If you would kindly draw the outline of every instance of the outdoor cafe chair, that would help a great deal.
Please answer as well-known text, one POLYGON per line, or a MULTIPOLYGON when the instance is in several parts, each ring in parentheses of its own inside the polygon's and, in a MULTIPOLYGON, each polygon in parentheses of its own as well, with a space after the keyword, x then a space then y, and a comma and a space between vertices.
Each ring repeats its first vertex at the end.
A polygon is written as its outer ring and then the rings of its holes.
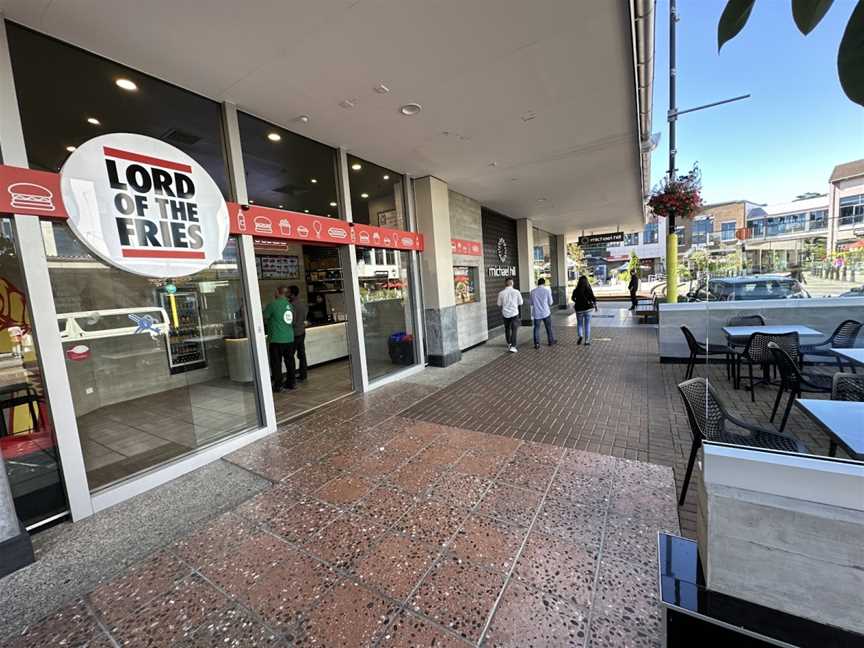
POLYGON ((689 351, 689 357, 684 379, 686 380, 692 378, 697 359, 700 358, 706 358, 706 360, 712 356, 723 356, 726 367, 727 378, 732 378, 732 362, 734 351, 729 346, 707 343, 701 343, 697 341, 694 335, 687 326, 681 326, 681 329, 686 339, 689 351))
POLYGON ((864 402, 864 375, 854 375, 842 373, 834 373, 831 394, 831 400, 848 401, 864 402))
MULTIPOLYGON (((857 337, 863 326, 861 322, 849 319, 842 322, 826 340, 815 344, 801 345, 800 352, 802 359, 808 355, 831 358, 836 361, 840 370, 843 371, 843 362, 841 358, 831 352, 831 348, 839 348, 844 349, 853 348, 857 337)), ((852 373, 856 373, 854 363, 850 362, 852 373)))
POLYGON ((801 397, 802 392, 831 394, 834 377, 824 374, 806 374, 801 372, 797 363, 787 351, 774 342, 769 342, 768 346, 775 364, 778 368, 781 379, 770 420, 773 422, 778 410, 783 394, 788 392, 789 397, 779 429, 781 433, 785 428, 794 400, 801 397))
POLYGON ((807 448, 793 437, 777 433, 740 420, 729 414, 716 392, 705 378, 697 377, 678 384, 678 389, 684 403, 690 425, 692 440, 690 454, 678 506, 683 505, 697 454, 704 441, 713 441, 731 444, 793 452, 807 452, 807 448), (730 425, 740 429, 741 431, 730 429, 730 425))
MULTIPOLYGON (((726 326, 730 327, 745 326, 766 326, 766 320, 762 315, 756 314, 751 315, 744 315, 734 316, 729 319, 726 326)), ((739 349, 745 345, 748 339, 748 336, 727 336, 728 343, 731 347, 739 349)))
POLYGON ((788 352, 795 361, 799 363, 799 336, 797 332, 793 332, 780 334, 755 332, 751 335, 743 349, 736 356, 736 387, 740 388, 741 382, 741 362, 746 362, 748 369, 748 386, 751 396, 751 402, 755 402, 755 386, 759 384, 771 384, 770 373, 770 367, 772 363, 772 358, 768 346, 772 341, 788 352), (755 380, 753 373, 754 365, 762 367, 762 378, 755 380))

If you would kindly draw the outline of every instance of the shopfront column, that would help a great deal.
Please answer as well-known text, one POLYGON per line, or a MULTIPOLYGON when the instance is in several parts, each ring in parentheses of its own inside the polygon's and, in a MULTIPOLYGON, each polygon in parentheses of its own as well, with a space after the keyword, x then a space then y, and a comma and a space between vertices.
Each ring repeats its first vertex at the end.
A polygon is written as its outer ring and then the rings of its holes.
POLYGON ((453 266, 448 187, 446 183, 434 177, 428 176, 416 180, 414 185, 415 205, 418 230, 425 238, 425 248, 422 258, 422 270, 427 357, 430 364, 443 367, 461 360, 458 337, 458 325, 453 284, 453 266))
POLYGON ((553 254, 553 263, 552 270, 553 276, 551 289, 553 293, 553 297, 559 309, 566 309, 568 305, 567 286, 567 248, 565 235, 555 235, 553 242, 554 247, 553 254))
POLYGON ((521 314, 522 323, 531 321, 531 316, 528 298, 530 291, 535 287, 534 264, 534 237, 533 222, 529 219, 520 219, 516 221, 517 227, 518 257, 518 271, 519 281, 517 286, 523 296, 524 302, 521 314))

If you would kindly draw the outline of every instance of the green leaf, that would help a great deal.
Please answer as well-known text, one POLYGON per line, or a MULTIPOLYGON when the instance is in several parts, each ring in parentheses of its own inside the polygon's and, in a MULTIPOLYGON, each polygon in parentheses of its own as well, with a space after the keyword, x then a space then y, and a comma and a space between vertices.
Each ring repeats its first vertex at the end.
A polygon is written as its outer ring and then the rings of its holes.
POLYGON ((842 88, 849 99, 864 107, 864 0, 859 0, 847 24, 838 52, 838 74, 842 88))
POLYGON ((807 35, 813 29, 817 26, 833 3, 833 0, 792 0, 792 10, 794 20, 799 30, 803 35, 807 35))
POLYGON ((756 0, 729 0, 725 8, 718 24, 718 52, 726 42, 735 37, 745 26, 756 0))

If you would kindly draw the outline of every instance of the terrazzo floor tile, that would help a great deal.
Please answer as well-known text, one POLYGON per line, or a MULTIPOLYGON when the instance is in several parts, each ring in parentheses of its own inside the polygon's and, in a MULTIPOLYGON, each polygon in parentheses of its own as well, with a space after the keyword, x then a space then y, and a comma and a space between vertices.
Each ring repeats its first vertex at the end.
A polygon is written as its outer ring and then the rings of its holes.
POLYGON ((547 489, 556 469, 556 465, 530 460, 511 460, 496 477, 497 481, 544 493, 547 489))
POLYGON ((380 484, 365 497, 356 503, 353 510, 357 513, 387 526, 392 525, 417 502, 414 496, 387 484, 380 484))
POLYGON ((317 532, 342 513, 338 509, 329 504, 312 499, 305 499, 274 516, 268 523, 269 527, 277 534, 290 542, 302 542, 310 535, 317 532))
POLYGON ((289 648, 290 644, 283 638, 256 620, 247 612, 239 608, 235 607, 225 610, 221 610, 207 618, 200 627, 196 629, 184 646, 190 648, 289 648))
POLYGON ((381 640, 379 646, 389 648, 463 648, 471 644, 444 631, 428 621, 402 610, 395 618, 381 640))
POLYGON ((176 541, 169 549, 186 562, 195 567, 201 567, 221 558, 244 540, 252 535, 252 528, 246 518, 235 512, 230 512, 220 516, 203 527, 176 541))
POLYGON ((267 523, 277 516, 296 504, 303 497, 299 489, 291 483, 283 482, 271 487, 245 502, 237 508, 237 512, 251 521, 267 523))
POLYGON ((307 538, 304 543, 304 547, 312 554, 338 567, 347 568, 362 554, 368 551, 376 539, 384 533, 385 527, 361 516, 346 513, 336 518, 329 524, 307 538))
POLYGON ((382 634, 396 612, 396 608, 379 596, 350 581, 342 580, 327 592, 316 606, 303 616, 296 641, 297 646, 335 646, 347 648, 371 646, 382 634))
POLYGON ((467 510, 450 506, 445 503, 431 500, 420 503, 406 514, 399 522, 400 531, 412 538, 431 545, 441 546, 455 533, 467 515, 467 510))
POLYGON ((358 476, 352 475, 346 475, 330 481, 321 488, 315 492, 315 497, 323 501, 338 507, 350 507, 360 499, 366 495, 374 488, 374 484, 358 476))
POLYGON ((416 455, 412 460, 434 466, 450 466, 456 463, 466 452, 464 448, 451 446, 436 441, 416 455))
POLYGON ((652 617, 646 618, 634 615, 627 611, 623 611, 619 614, 613 615, 599 614, 595 612, 592 618, 589 634, 590 648, 658 648, 662 646, 662 634, 661 621, 657 618, 652 617))
POLYGON ((451 472, 446 474, 430 488, 428 494, 430 498, 449 503, 449 504, 470 509, 480 501, 491 485, 491 481, 474 476, 451 472))
POLYGON ((421 612, 466 639, 473 642, 478 641, 492 607, 504 583, 504 576, 498 573, 486 570, 455 558, 447 558, 439 561, 425 578, 409 603, 410 609, 421 612))
POLYGON ((380 539, 374 547, 356 562, 353 570, 356 576, 361 582, 381 591, 400 601, 404 600, 419 582, 439 553, 439 548, 417 541, 400 534, 388 533, 380 539))
POLYGON ((308 460, 295 454, 292 449, 283 448, 273 443, 259 445, 251 444, 226 456, 224 459, 275 482, 302 468, 308 460))
POLYGON ((571 500, 564 498, 558 498, 550 495, 546 497, 539 512, 535 528, 541 532, 571 541, 580 541, 598 549, 601 540, 606 512, 605 507, 592 503, 585 505, 578 504, 571 500))
POLYGON ((337 578, 333 570, 311 557, 297 550, 289 550, 280 562, 271 569, 242 596, 241 600, 261 616, 263 620, 276 630, 286 633, 292 631, 303 611, 317 604, 325 592, 336 582, 337 578))
POLYGON ((478 512, 510 522, 524 526, 528 526, 534 517, 541 499, 541 493, 504 484, 496 483, 492 487, 481 501, 477 509, 478 512))
POLYGON ((227 599, 214 588, 197 576, 191 576, 177 584, 168 592, 149 602, 132 616, 109 628, 113 636, 119 640, 122 646, 155 648, 173 645, 190 637, 194 629, 201 624, 213 613, 229 606, 227 599))
POLYGON ((474 450, 468 452, 454 465, 453 470, 456 472, 467 474, 483 478, 494 478, 507 463, 508 459, 506 456, 493 454, 489 454, 474 450))
POLYGON ((667 525, 674 524, 677 518, 677 511, 675 501, 676 494, 674 488, 670 485, 660 488, 652 489, 649 485, 638 489, 627 484, 616 483, 612 489, 610 505, 610 513, 621 516, 637 518, 647 522, 655 522, 667 525))
POLYGON ((605 508, 610 500, 613 477, 612 475, 603 475, 599 476, 574 472, 563 471, 560 468, 549 490, 549 496, 560 499, 567 499, 579 504, 605 508))
POLYGON ((560 471, 565 473, 570 472, 574 472, 580 475, 584 475, 603 476, 610 477, 615 474, 619 466, 618 459, 612 456, 606 455, 575 449, 569 449, 562 457, 560 464, 560 471))
POLYGON ((597 565, 597 554, 594 549, 561 540, 532 531, 515 568, 514 575, 519 579, 558 598, 564 602, 579 608, 590 607, 597 565))
POLYGON ((467 518, 457 533, 450 547, 450 551, 457 557, 488 569, 505 573, 512 567, 515 557, 523 542, 527 531, 524 527, 520 527, 491 518, 475 514, 467 518))
POLYGON ((412 461, 404 465, 400 468, 392 473, 387 478, 387 482, 409 493, 416 495, 425 492, 436 482, 441 478, 443 471, 439 466, 431 465, 423 463, 417 463, 412 461))
POLYGON ((483 645, 489 648, 518 648, 581 647, 585 646, 588 638, 588 610, 566 605, 548 594, 515 581, 511 581, 503 595, 492 620, 483 645))
POLYGON ((646 522, 640 519, 614 515, 610 514, 607 519, 603 550, 604 557, 642 565, 647 569, 657 568, 658 532, 663 531, 678 535, 678 524, 668 526, 654 522, 646 522))
POLYGON ((657 587, 657 567, 652 568, 643 564, 609 558, 604 555, 601 561, 596 594, 593 605, 596 613, 612 615, 616 613, 625 612, 638 619, 645 621, 656 619, 660 616, 657 587))
POLYGON ((382 479, 387 475, 395 470, 409 459, 411 454, 401 451, 388 450, 386 446, 379 450, 365 454, 359 459, 353 468, 352 472, 369 480, 376 481, 382 479))
POLYGON ((264 531, 259 531, 236 546, 235 550, 225 556, 220 560, 214 561, 203 568, 201 572, 231 596, 239 596, 266 574, 282 557, 289 547, 282 540, 264 531))
POLYGON ((61 647, 78 647, 85 646, 91 640, 97 637, 100 630, 96 621, 89 612, 84 602, 80 600, 67 606, 25 629, 15 637, 8 638, 8 643, 2 643, 4 647, 12 648, 61 647))
POLYGON ((191 574, 191 568, 174 555, 162 552, 131 567, 126 573, 97 587, 89 596, 90 604, 107 624, 114 624, 133 613, 137 609, 156 596, 170 590, 176 581, 191 574))
POLYGON ((314 492, 329 482, 341 476, 346 472, 341 468, 325 460, 308 464, 283 479, 282 483, 297 492, 307 495, 314 492))
POLYGON ((513 459, 518 462, 528 461, 552 465, 557 465, 561 459, 564 451, 562 447, 544 443, 525 441, 515 451, 513 459))

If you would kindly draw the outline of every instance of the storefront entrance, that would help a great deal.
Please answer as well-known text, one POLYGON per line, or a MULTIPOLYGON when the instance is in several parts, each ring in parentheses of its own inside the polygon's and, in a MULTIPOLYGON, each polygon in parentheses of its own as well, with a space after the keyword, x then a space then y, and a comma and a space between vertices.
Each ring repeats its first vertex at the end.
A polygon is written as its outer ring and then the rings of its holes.
POLYGON ((296 296, 291 299, 295 309, 294 367, 290 368, 282 363, 283 377, 290 370, 295 371, 295 389, 283 388, 273 394, 277 420, 281 422, 342 397, 353 393, 347 329, 348 314, 340 258, 337 246, 306 245, 287 240, 254 238, 255 258, 262 308, 272 302, 277 290, 282 287, 296 288, 296 296), (306 367, 304 371, 301 359, 304 355, 306 367))

